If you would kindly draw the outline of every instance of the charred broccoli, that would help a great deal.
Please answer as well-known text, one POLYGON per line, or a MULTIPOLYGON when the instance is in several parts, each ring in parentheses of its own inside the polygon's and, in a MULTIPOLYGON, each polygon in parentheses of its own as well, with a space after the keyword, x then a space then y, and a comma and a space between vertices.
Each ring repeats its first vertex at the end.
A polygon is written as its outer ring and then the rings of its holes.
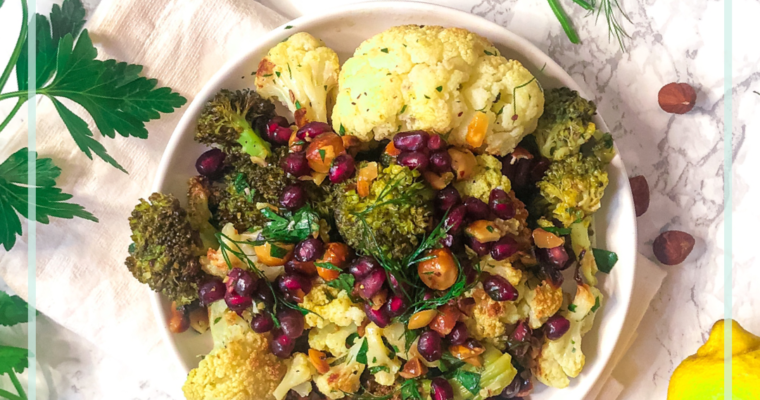
POLYGON ((208 180, 204 177, 198 176, 190 179, 188 193, 188 219, 193 229, 199 232, 204 249, 212 248, 217 249, 219 245, 218 240, 216 236, 217 230, 210 222, 212 215, 209 206, 209 200, 211 196, 211 192, 208 180))
MULTIPOLYGON (((378 171, 377 178, 372 181, 367 197, 360 197, 355 189, 356 183, 349 181, 340 185, 336 190, 335 220, 339 232, 348 245, 365 254, 373 254, 375 242, 380 249, 388 258, 401 259, 413 251, 419 244, 418 236, 427 232, 431 226, 433 212, 432 201, 433 193, 419 177, 419 172, 399 165, 393 165, 378 171)), ((364 168, 361 163, 359 169, 364 168)))
POLYGON ((544 112, 539 120, 537 129, 534 133, 539 150, 542 156, 555 160, 560 160, 578 153, 582 145, 591 139, 596 129, 595 124, 590 121, 596 113, 596 106, 593 102, 583 99, 577 92, 565 87, 547 91, 544 112))
POLYGON ((538 184, 541 195, 548 204, 548 208, 552 215, 567 227, 599 209, 601 200, 608 182, 608 176, 603 163, 597 158, 592 156, 586 157, 581 154, 576 154, 563 160, 552 163, 543 179, 538 184))
POLYGON ((262 124, 257 123, 259 119, 269 120, 274 114, 274 105, 254 91, 246 89, 235 91, 223 90, 216 94, 205 106, 198 121, 195 139, 202 144, 219 146, 225 153, 242 152, 248 155, 253 160, 262 164, 271 153, 271 146, 253 128, 262 124))
POLYGON ((591 153, 599 159, 602 163, 607 164, 611 162, 614 157, 616 153, 613 145, 613 141, 612 137, 609 133, 605 133, 597 131, 595 132, 593 140, 592 139, 593 144, 591 147, 591 153))
POLYGON ((288 151, 287 147, 279 147, 274 149, 269 161, 266 167, 253 163, 245 155, 233 152, 224 161, 229 164, 228 171, 223 178, 223 184, 215 193, 215 208, 214 217, 219 226, 223 226, 227 223, 233 223, 238 231, 244 231, 253 227, 261 227, 267 220, 256 206, 257 203, 268 203, 277 204, 280 195, 285 187, 296 181, 284 172, 278 165, 280 159, 286 155, 288 151))
POLYGON ((178 199, 172 195, 153 193, 146 202, 143 198, 132 212, 129 222, 132 233, 131 238, 133 242, 129 249, 129 255, 124 263, 137 280, 150 286, 154 291, 161 292, 178 305, 187 305, 198 298, 198 283, 203 277, 198 257, 204 252, 198 232, 193 229, 188 219, 187 212, 181 207, 178 199))

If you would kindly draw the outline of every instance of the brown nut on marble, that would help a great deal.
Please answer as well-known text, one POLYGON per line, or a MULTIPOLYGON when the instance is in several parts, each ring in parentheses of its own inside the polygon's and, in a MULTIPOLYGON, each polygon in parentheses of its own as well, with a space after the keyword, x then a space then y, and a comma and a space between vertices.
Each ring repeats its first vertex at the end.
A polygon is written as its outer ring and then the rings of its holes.
POLYGON ((668 265, 676 265, 682 263, 692 251, 695 244, 695 240, 693 236, 685 232, 673 230, 661 233, 655 240, 653 244, 653 250, 656 257, 661 263, 668 265))

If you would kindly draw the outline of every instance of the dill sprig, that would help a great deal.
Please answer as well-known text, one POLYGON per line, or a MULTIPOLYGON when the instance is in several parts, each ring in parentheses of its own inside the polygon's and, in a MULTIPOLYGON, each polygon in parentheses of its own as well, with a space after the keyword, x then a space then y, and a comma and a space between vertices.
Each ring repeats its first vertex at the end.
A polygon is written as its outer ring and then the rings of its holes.
POLYGON ((600 0, 596 13, 596 17, 597 23, 602 13, 604 13, 609 30, 608 37, 611 41, 612 36, 615 36, 623 52, 627 51, 625 43, 625 39, 630 38, 629 34, 625 30, 622 26, 621 22, 618 18, 618 14, 632 24, 631 20, 620 4, 618 0, 600 0))

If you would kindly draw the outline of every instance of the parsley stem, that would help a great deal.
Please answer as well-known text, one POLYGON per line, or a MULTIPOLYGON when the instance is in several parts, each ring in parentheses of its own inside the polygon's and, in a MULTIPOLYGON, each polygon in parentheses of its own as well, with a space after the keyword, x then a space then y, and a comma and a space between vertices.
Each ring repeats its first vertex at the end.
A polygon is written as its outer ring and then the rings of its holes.
MULTIPOLYGON (((27 400, 27 397, 24 390, 15 374, 13 370, 9 370, 8 374, 13 384, 13 385, 18 393, 18 398, 23 400, 27 400)), ((34 367, 32 366, 30 365, 30 367, 34 367)))
POLYGON ((552 10, 559 21, 562 27, 569 39, 571 43, 575 44, 579 44, 580 40, 566 14, 560 5, 558 0, 547 0, 552 10))
MULTIPOLYGON (((0 77, 0 91, 4 87, 18 59, 23 48, 23 45, 27 38, 28 22, 28 9, 27 0, 21 0, 22 8, 22 23, 20 33, 13 52, 5 69, 0 77)), ((16 72, 19 73, 26 73, 26 71, 16 72)))
POLYGON ((22 91, 9 92, 0 94, 0 101, 12 98, 21 98, 26 99, 28 95, 28 90, 24 90, 22 91))
POLYGON ((22 398, 11 393, 2 389, 0 389, 0 398, 2 398, 10 400, 23 400, 22 398))
POLYGON ((24 98, 19 98, 16 104, 5 119, 0 124, 0 131, 1 133, 4 129, 12 119, 23 104, 25 103, 26 99, 24 98))
POLYGON ((573 0, 574 2, 586 10, 590 11, 594 10, 594 6, 586 1, 584 0, 573 0))

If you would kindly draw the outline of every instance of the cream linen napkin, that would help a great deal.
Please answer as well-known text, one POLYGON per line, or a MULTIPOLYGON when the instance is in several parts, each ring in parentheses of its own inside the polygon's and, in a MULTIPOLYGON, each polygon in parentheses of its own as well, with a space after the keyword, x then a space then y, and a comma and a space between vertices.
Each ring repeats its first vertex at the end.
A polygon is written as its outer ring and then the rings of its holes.
MULTIPOLYGON (((134 280, 123 264, 129 242, 127 218, 138 199, 147 195, 164 148, 184 109, 148 124, 149 139, 128 138, 104 139, 95 133, 113 157, 129 171, 129 176, 98 159, 91 161, 78 149, 49 101, 44 99, 39 102, 37 118, 37 148, 41 156, 52 158, 63 171, 58 183, 63 190, 74 195, 73 201, 81 204, 100 219, 99 224, 79 219, 71 220, 52 219, 50 224, 37 226, 37 306, 40 311, 61 325, 82 336, 106 352, 120 359, 178 396, 184 373, 175 369, 169 350, 162 342, 148 300, 148 288, 134 280)), ((189 101, 224 63, 242 52, 260 37, 285 21, 283 17, 254 1, 218 0, 104 0, 91 17, 87 27, 101 57, 145 65, 144 73, 179 92, 189 101)), ((0 251, 0 275, 14 291, 27 298, 27 238, 25 234, 10 252, 0 251)), ((4 132, 12 138, 0 151, 0 160, 27 144, 26 126, 16 132, 4 132)), ((45 337, 38 339, 38 351, 46 351, 45 337)), ((90 119, 90 128, 97 132, 90 119)))

